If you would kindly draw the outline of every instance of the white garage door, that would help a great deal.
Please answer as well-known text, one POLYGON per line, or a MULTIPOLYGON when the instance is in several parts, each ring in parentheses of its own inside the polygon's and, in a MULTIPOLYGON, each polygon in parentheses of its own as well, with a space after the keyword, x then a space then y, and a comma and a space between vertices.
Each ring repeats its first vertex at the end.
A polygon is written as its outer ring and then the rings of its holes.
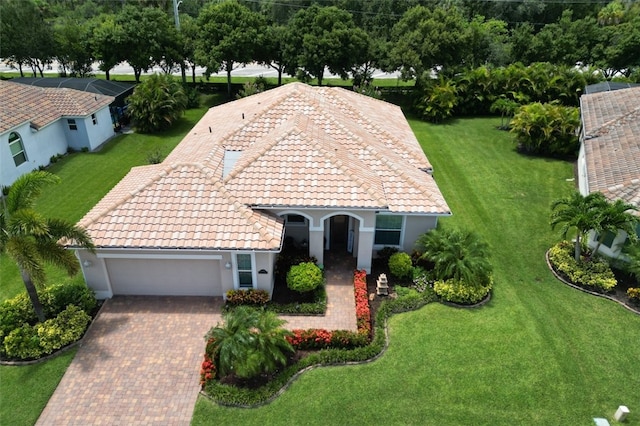
POLYGON ((222 296, 220 261, 209 259, 205 260, 147 259, 105 259, 112 289, 114 295, 165 295, 188 296, 222 296))

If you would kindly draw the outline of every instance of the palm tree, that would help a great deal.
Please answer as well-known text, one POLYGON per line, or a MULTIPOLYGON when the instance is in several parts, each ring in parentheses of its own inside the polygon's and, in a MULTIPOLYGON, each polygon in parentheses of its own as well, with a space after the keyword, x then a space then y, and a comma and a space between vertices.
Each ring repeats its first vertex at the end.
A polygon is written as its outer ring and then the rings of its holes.
POLYGON ((588 231, 598 228, 603 211, 607 209, 608 203, 603 194, 599 192, 595 192, 584 196, 580 193, 576 191, 572 195, 557 200, 553 202, 551 207, 552 211, 550 224, 553 230, 557 225, 562 225, 560 230, 563 238, 566 238, 568 233, 571 229, 575 228, 577 232, 575 244, 575 257, 576 261, 580 261, 581 251, 581 244, 588 231))
POLYGON ((214 353, 217 357, 218 371, 222 377, 233 373, 239 377, 244 378, 254 377, 264 372, 273 372, 278 366, 286 363, 285 352, 292 352, 293 348, 286 339, 289 332, 280 327, 286 322, 278 318, 275 313, 268 311, 261 311, 245 306, 240 306, 224 314, 224 323, 213 328, 207 333, 206 340, 213 339, 215 346, 214 353))
POLYGON ((636 206, 627 203, 619 199, 612 203, 608 203, 607 208, 602 211, 599 220, 598 226, 594 230, 599 233, 599 237, 593 253, 597 253, 608 232, 616 234, 621 230, 626 232, 630 238, 635 237, 635 228, 640 219, 629 212, 639 210, 636 206))
POLYGON ((458 281, 463 281, 471 285, 483 285, 488 282, 492 269, 489 259, 489 246, 474 233, 466 231, 444 229, 438 228, 420 236, 416 243, 417 250, 422 252, 421 258, 433 263, 435 278, 439 280, 454 279, 458 281))
POLYGON ((187 106, 188 100, 183 87, 177 79, 170 75, 162 74, 154 74, 136 87, 133 94, 128 99, 128 114, 133 119, 136 129, 143 133, 149 133, 169 128, 172 124, 180 118, 187 106))
POLYGON ((39 321, 45 321, 43 309, 38 296, 36 286, 45 285, 44 263, 50 263, 66 270, 70 276, 78 272, 79 268, 78 260, 71 251, 67 250, 59 241, 63 240, 93 251, 94 246, 85 229, 60 219, 45 218, 34 210, 35 202, 46 184, 58 183, 60 179, 56 176, 44 171, 34 171, 17 179, 9 189, 6 196, 2 198, 3 204, 0 214, 0 253, 5 253, 17 263, 27 291, 39 321))

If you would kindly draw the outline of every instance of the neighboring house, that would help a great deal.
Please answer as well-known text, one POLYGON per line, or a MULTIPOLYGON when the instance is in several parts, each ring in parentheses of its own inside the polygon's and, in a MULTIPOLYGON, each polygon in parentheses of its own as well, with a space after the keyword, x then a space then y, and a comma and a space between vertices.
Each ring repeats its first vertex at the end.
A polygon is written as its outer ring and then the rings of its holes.
POLYGON ((50 158, 59 154, 65 154, 69 149, 80 150, 84 148, 93 150, 114 135, 109 109, 109 105, 114 99, 109 96, 82 92, 70 89, 39 88, 6 81, 0 81, 0 166, 0 185, 5 186, 11 185, 19 176, 50 163, 50 158))
POLYGON ((21 77, 11 79, 12 82, 44 88, 67 88, 92 93, 106 95, 114 98, 109 107, 111 114, 111 119, 115 129, 119 129, 123 123, 129 120, 124 116, 127 108, 127 99, 133 92, 135 88, 135 84, 131 83, 93 78, 51 77, 21 77))
MULTIPOLYGON (((581 143, 577 167, 579 190, 584 195, 594 192, 601 192, 611 201, 621 199, 640 208, 640 86, 633 87, 625 86, 605 86, 601 84, 587 87, 586 94, 581 97, 581 109, 582 129, 580 137, 581 143)), ((607 233, 599 251, 608 256, 617 257, 620 253, 622 246, 627 239, 627 234, 621 231, 616 235, 612 233, 607 233)), ((592 233, 590 245, 595 247, 597 236, 592 233)), ((640 224, 637 231, 640 236, 640 224)))
POLYGON ((388 245, 410 252, 418 236, 435 227, 439 216, 450 216, 450 211, 434 180, 431 167, 399 107, 340 88, 313 87, 299 83, 292 83, 269 91, 212 108, 161 164, 136 167, 78 223, 87 228, 97 247, 95 254, 82 250, 77 251, 87 282, 101 298, 122 294, 223 296, 228 289, 255 288, 273 292, 275 257, 286 246, 314 256, 323 264, 325 250, 335 250, 357 259, 357 268, 369 271, 376 251, 388 245))

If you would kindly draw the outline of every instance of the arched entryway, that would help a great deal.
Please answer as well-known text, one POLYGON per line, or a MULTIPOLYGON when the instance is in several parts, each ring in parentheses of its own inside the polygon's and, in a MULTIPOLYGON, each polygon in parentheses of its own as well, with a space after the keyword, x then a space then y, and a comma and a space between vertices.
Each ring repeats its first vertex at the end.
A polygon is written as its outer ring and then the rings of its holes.
POLYGON ((357 236, 360 220, 347 214, 338 214, 325 219, 324 223, 325 237, 325 250, 334 253, 348 253, 352 254, 357 253, 357 236))

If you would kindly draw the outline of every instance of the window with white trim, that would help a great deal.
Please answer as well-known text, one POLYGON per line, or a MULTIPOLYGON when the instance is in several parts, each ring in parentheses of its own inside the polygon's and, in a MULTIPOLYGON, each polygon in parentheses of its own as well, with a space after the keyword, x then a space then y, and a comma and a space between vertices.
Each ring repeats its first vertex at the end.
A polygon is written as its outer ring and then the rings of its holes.
POLYGON ((90 115, 92 116, 91 117, 93 125, 97 125, 98 121, 97 122, 97 117, 95 113, 94 113, 90 115))
POLYGON ((10 149, 15 165, 18 166, 26 162, 27 160, 26 154, 24 148, 20 135, 16 132, 10 132, 8 141, 10 149))
POLYGON ((75 119, 67 119, 67 122, 70 130, 77 130, 77 126, 76 121, 75 119))
POLYGON ((236 258, 238 279, 238 284, 239 288, 244 289, 253 288, 253 282, 252 259, 251 254, 236 254, 236 258))
POLYGON ((403 216, 387 215, 376 215, 376 222, 374 244, 376 245, 395 246, 400 245, 401 235, 403 223, 403 216))

